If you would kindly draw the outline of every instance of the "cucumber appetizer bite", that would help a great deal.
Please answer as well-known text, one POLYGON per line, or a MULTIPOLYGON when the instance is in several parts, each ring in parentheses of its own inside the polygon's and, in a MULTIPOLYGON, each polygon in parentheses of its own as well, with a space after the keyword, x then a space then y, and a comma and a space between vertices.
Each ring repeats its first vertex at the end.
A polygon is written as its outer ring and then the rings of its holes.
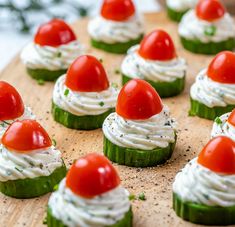
POLYGON ((229 51, 225 51, 218 54, 210 63, 208 68, 201 71, 196 78, 196 82, 192 86, 190 90, 191 104, 191 108, 189 112, 190 116, 197 116, 208 119, 213 120, 218 117, 225 113, 232 111, 235 107, 235 54, 229 51))
POLYGON ((168 17, 172 20, 178 22, 180 21, 183 16, 188 10, 193 9, 196 5, 198 1, 199 0, 166 0, 167 9, 168 17))
POLYGON ((222 115, 223 116, 218 117, 215 119, 211 133, 211 137, 215 137, 221 135, 227 136, 235 141, 235 108, 233 111, 222 115))
POLYGON ((183 91, 185 83, 186 69, 187 67, 186 62, 184 59, 177 56, 174 44, 169 34, 162 30, 155 30, 150 33, 141 41, 140 45, 136 45, 132 47, 128 50, 128 53, 121 66, 122 78, 122 83, 124 84, 128 81, 135 78, 143 79, 150 83, 156 90, 161 97, 169 97, 177 95, 183 91))
POLYGON ((100 14, 89 22, 88 27, 88 31, 90 35, 91 39, 91 45, 94 47, 104 50, 104 51, 119 54, 123 54, 132 46, 139 43, 143 37, 144 32, 143 23, 142 17, 136 11, 134 4, 132 0, 103 0, 103 5, 102 3, 100 14))
POLYGON ((67 176, 63 179, 59 185, 58 190, 52 193, 48 203, 47 218, 47 223, 48 227, 78 227, 82 226, 91 227, 132 227, 132 214, 131 205, 129 199, 129 192, 120 185, 120 179, 115 169, 109 161, 109 160, 102 155, 91 153, 75 161, 71 168, 68 172, 67 176))
POLYGON ((59 19, 54 19, 41 25, 37 31, 33 41, 24 48, 21 54, 22 61, 26 66, 28 74, 33 78, 37 80, 53 81, 66 72, 69 66, 79 55, 84 54, 84 48, 82 44, 78 41, 75 34, 68 24, 66 24, 63 20, 59 19))
POLYGON ((218 136, 209 141, 207 145, 203 148, 198 157, 190 161, 176 176, 173 186, 173 207, 177 215, 185 220, 198 224, 207 225, 235 225, 235 198, 234 194, 235 190, 235 142, 226 136, 218 136))
POLYGON ((235 46, 235 23, 233 19, 226 10, 220 0, 200 0, 197 5, 196 8, 191 10, 184 15, 179 25, 179 33, 181 40, 182 44, 184 48, 190 51, 195 53, 206 54, 216 54, 224 50, 233 50, 235 46))
POLYGON ((16 89, 13 86, 6 82, 2 81, 0 81, 0 104, 1 108, 0 113, 0 139, 5 132, 9 125, 13 123, 13 122, 17 120, 30 119, 35 119, 35 117, 32 112, 30 108, 31 107, 24 106, 24 104, 20 95, 16 89))
POLYGON ((111 112, 113 112, 116 104, 117 96, 119 91, 116 86, 110 86, 106 73, 102 64, 94 56, 84 55, 77 58, 70 67, 66 75, 61 76, 56 82, 53 93, 52 113, 55 120, 60 123, 69 128, 87 130, 101 128, 104 120, 111 112))
POLYGON ((138 167, 143 167, 154 166, 165 163, 171 156, 176 143, 176 132, 174 120, 170 116, 169 109, 162 102, 158 94, 150 84, 143 80, 137 79, 133 79, 124 85, 119 94, 115 113, 110 114, 105 120, 103 125, 104 141, 104 146, 103 150, 105 155, 112 161, 124 165, 138 167))
POLYGON ((47 133, 41 125, 34 120, 24 120, 20 121, 16 121, 9 126, 2 138, 2 143, 0 146, 0 191, 7 196, 18 198, 33 198, 47 193, 53 191, 54 186, 59 183, 61 179, 63 179, 66 174, 66 168, 62 159, 60 151, 54 147, 47 133))

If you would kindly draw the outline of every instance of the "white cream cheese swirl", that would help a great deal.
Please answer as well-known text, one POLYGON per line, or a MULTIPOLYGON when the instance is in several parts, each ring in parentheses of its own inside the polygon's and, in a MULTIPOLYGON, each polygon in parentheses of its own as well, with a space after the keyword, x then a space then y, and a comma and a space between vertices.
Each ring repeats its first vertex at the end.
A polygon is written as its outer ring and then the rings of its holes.
POLYGON ((117 43, 124 43, 129 41, 132 40, 138 39, 144 33, 144 29, 142 17, 138 15, 135 15, 125 21, 118 21, 108 20, 100 16, 96 17, 89 22, 88 27, 88 31, 92 39, 106 43, 110 44, 117 43))
POLYGON ((32 112, 31 108, 30 107, 26 107, 25 105, 25 110, 23 114, 23 115, 18 118, 11 120, 0 121, 0 138, 2 137, 6 130, 9 126, 11 124, 15 121, 18 120, 31 119, 35 119, 35 115, 32 112))
POLYGON ((220 42, 228 40, 230 38, 234 38, 235 36, 235 24, 232 17, 227 13, 221 18, 215 21, 211 22, 199 19, 196 15, 194 10, 191 10, 185 14, 182 19, 179 25, 179 32, 180 36, 185 38, 189 40, 201 40, 199 41, 203 43, 214 42, 220 42), (211 28, 213 28, 215 33, 214 35, 208 35, 207 31, 211 30, 211 28))
POLYGON ((199 0, 167 0, 166 2, 168 7, 174 10, 174 11, 181 12, 185 12, 187 10, 191 9, 195 7, 198 1, 199 0))
POLYGON ((207 70, 205 69, 204 69, 197 75, 195 83, 191 86, 190 93, 192 99, 204 104, 209 107, 211 108, 217 106, 225 107, 228 105, 235 105, 235 84, 233 84, 219 83, 212 80, 206 75, 207 70))
POLYGON ((56 70, 67 69, 74 60, 85 52, 84 46, 78 42, 77 40, 57 47, 45 46, 41 46, 37 44, 33 43, 28 44, 23 50, 21 54, 21 58, 23 63, 25 64, 27 68, 34 69, 43 69, 52 70, 50 71, 56 70))
POLYGON ((75 92, 69 89, 65 84, 65 75, 62 75, 56 82, 53 93, 53 102, 57 105, 62 109, 71 113, 78 116, 91 115, 99 115, 115 107, 118 94, 119 90, 115 87, 111 86, 106 90, 101 92, 75 92), (68 94, 66 95, 64 94, 67 89, 68 94))
POLYGON ((160 61, 148 60, 141 57, 137 52, 139 48, 139 45, 135 45, 128 50, 128 53, 122 63, 121 68, 122 73, 127 76, 133 78, 137 78, 150 80, 156 82, 172 82, 179 78, 183 78, 185 75, 187 67, 186 62, 183 58, 178 58, 178 57, 172 60, 168 61, 160 61))
POLYGON ((70 189, 66 187, 65 183, 65 179, 63 179, 60 184, 58 190, 51 195, 48 205, 52 211, 52 215, 59 220, 61 220, 66 226, 71 227, 100 227, 109 226, 114 224, 123 219, 125 215, 130 209, 129 194, 127 190, 120 186, 112 190, 95 197, 91 199, 87 199, 79 196, 73 193, 70 189))
POLYGON ((15 151, 9 150, 4 146, 0 144, 0 181, 3 182, 10 180, 24 179, 27 178, 34 178, 42 176, 48 176, 57 168, 62 166, 63 164, 60 151, 54 148, 53 146, 48 148, 37 150, 33 150, 29 152, 20 153, 15 151))
POLYGON ((213 125, 211 133, 211 137, 221 136, 226 136, 234 140, 235 142, 235 127, 232 125, 227 121, 229 116, 230 116, 231 112, 229 113, 227 113, 219 117, 215 121, 213 125))
POLYGON ((158 147, 165 148, 171 143, 175 143, 175 123, 173 119, 169 115, 169 111, 167 107, 164 107, 162 111, 158 114, 157 114, 146 120, 127 120, 123 118, 116 113, 111 113, 105 120, 103 124, 103 132, 106 138, 114 144, 123 147, 139 149, 146 150, 150 150, 154 149, 158 147))
POLYGON ((182 171, 177 174, 175 180, 173 184, 173 192, 177 194, 180 198, 182 200, 186 202, 191 202, 205 205, 210 206, 214 206, 229 207, 235 205, 235 174, 231 175, 225 175, 216 173, 208 169, 197 163, 197 158, 195 158, 189 162, 182 170, 182 171))

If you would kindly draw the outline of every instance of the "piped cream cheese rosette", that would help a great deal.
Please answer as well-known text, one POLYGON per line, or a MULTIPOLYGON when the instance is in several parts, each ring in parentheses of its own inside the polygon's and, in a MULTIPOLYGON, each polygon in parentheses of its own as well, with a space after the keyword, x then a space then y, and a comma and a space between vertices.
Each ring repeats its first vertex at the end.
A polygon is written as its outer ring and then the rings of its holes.
POLYGON ((143 79, 150 83, 156 90, 161 97, 168 97, 176 95, 180 93, 184 89, 186 72, 187 67, 186 62, 184 59, 177 56, 173 41, 172 40, 168 33, 163 30, 158 29, 153 31, 144 37, 140 44, 132 47, 128 50, 128 54, 123 61, 121 66, 122 78, 122 83, 124 84, 131 79, 136 78, 143 79))
POLYGON ((63 74, 64 74, 72 62, 80 55, 84 54, 85 50, 84 46, 78 41, 75 34, 68 24, 67 24, 62 20, 58 19, 54 19, 41 25, 38 30, 34 38, 34 41, 26 46, 21 53, 21 57, 22 61, 26 66, 29 75, 38 80, 42 80, 51 81, 56 79, 63 74))
POLYGON ((35 119, 35 117, 30 108, 30 107, 25 106, 21 97, 17 90, 11 85, 6 82, 2 81, 0 81, 0 104, 1 108, 0 113, 0 138, 2 137, 6 130, 13 122, 17 120, 30 119, 35 119))
POLYGON ((56 82, 53 93, 53 105, 52 112, 55 120, 69 128, 89 130, 102 127, 103 121, 115 108, 117 96, 119 91, 117 87, 110 84, 103 66, 96 58, 88 55, 84 55, 77 58, 70 67, 66 75, 61 76, 56 82))
POLYGON ((9 126, 2 138, 2 143, 0 147, 0 191, 6 195, 17 198, 30 198, 39 196, 47 193, 53 191, 54 186, 66 175, 66 168, 62 159, 60 151, 53 146, 51 140, 43 127, 34 120, 23 120, 21 121, 16 121, 9 126))
POLYGON ((193 9, 196 5, 198 1, 199 0, 167 0, 166 2, 168 15, 170 19, 172 19, 174 21, 179 22, 183 16, 188 10, 193 9))
POLYGON ((100 14, 89 22, 88 27, 88 31, 90 35, 91 39, 91 44, 95 47, 103 50, 108 52, 119 53, 125 53, 133 45, 139 43, 143 36, 144 32, 143 21, 141 16, 136 11, 134 4, 131 0, 114 0, 110 1, 108 0, 104 0, 101 9, 100 14))
POLYGON ((214 137, 222 135, 227 136, 235 141, 235 108, 233 111, 222 115, 223 116, 218 117, 215 119, 211 133, 211 137, 214 137))
POLYGON ((175 121, 170 116, 168 108, 162 104, 160 97, 152 86, 143 80, 137 79, 133 79, 126 84, 121 90, 117 100, 116 112, 109 115, 105 120, 103 125, 104 141, 104 153, 110 160, 123 165, 139 167, 155 166, 164 162, 171 157, 176 141, 176 136, 175 121))
POLYGON ((119 226, 132 227, 132 216, 131 205, 129 199, 129 193, 125 188, 120 185, 120 179, 117 172, 109 161, 102 155, 91 153, 79 159, 73 164, 66 177, 60 183, 57 191, 53 192, 48 202, 47 223, 48 226, 57 226, 78 227, 82 226, 91 227, 101 227, 108 226, 113 227, 119 226))
POLYGON ((210 63, 208 68, 203 70, 197 75, 195 83, 192 86, 190 90, 191 104, 190 115, 194 116, 196 115, 200 117, 209 119, 213 120, 217 117, 225 113, 232 111, 235 107, 235 54, 229 51, 225 51, 218 54, 210 63))
POLYGON ((235 46, 235 23, 233 19, 226 10, 223 5, 219 0, 200 0, 195 8, 186 13, 182 19, 179 25, 179 34, 181 38, 182 43, 185 49, 195 53, 208 54, 216 54, 224 50, 233 50, 235 46))
POLYGON ((235 208, 235 142, 226 136, 218 136, 209 141, 207 145, 203 148, 198 157, 189 162, 176 176, 173 185, 173 208, 178 216, 188 221, 199 224, 206 225, 231 225, 235 224, 235 215, 234 217, 235 208))

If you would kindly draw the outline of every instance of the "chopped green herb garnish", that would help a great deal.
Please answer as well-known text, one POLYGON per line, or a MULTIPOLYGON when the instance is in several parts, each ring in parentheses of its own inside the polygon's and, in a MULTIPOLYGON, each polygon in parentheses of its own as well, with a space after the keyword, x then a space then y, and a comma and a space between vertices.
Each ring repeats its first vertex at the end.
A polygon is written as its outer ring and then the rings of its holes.
POLYGON ((102 63, 103 63, 103 59, 101 58, 98 60, 102 63))
POLYGON ((47 217, 45 217, 43 221, 43 225, 46 225, 47 223, 47 217))
POLYGON ((59 186, 57 183, 53 188, 53 192, 54 191, 58 190, 59 186))
POLYGON ((67 97, 69 93, 69 89, 67 89, 64 91, 64 95, 67 97))
POLYGON ((144 200, 142 201, 146 200, 145 194, 143 192, 138 195, 139 200, 144 200))
POLYGON ((58 51, 57 56, 59 59, 62 55, 62 53, 60 52, 59 53, 58 51))
POLYGON ((56 146, 57 143, 55 139, 52 139, 52 145, 55 146, 56 146))
POLYGON ((216 124, 221 125, 222 124, 222 120, 218 117, 217 116, 215 120, 216 124))
POLYGON ((18 168, 19 167, 15 167, 16 170, 20 172, 23 172, 23 170, 18 168))
POLYGON ((111 86, 114 88, 118 88, 118 84, 117 83, 113 83, 112 81, 111 86))
POLYGON ((130 202, 131 201, 136 199, 136 196, 134 194, 130 194, 129 197, 130 202))
POLYGON ((119 69, 115 69, 115 74, 120 74, 120 70, 119 69))
POLYGON ((213 24, 212 26, 208 26, 204 31, 204 34, 207 36, 214 36, 216 32, 216 28, 213 24))
POLYGON ((38 79, 37 81, 38 85, 44 85, 45 83, 46 82, 42 79, 38 79))
POLYGON ((104 102, 102 101, 100 102, 99 103, 99 104, 101 107, 104 106, 104 102))
POLYGON ((203 194, 204 197, 208 200, 209 200, 209 195, 205 194, 203 194))

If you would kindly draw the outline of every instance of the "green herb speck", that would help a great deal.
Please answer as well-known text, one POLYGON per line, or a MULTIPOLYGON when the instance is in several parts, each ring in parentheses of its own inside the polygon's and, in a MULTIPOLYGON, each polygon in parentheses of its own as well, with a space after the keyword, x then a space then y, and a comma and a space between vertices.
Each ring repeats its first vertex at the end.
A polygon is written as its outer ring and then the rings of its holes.
POLYGON ((104 102, 102 101, 100 102, 99 103, 99 104, 101 107, 104 106, 104 102))
POLYGON ((15 167, 16 170, 20 172, 23 172, 23 170, 22 170, 17 167, 15 167))
POLYGON ((115 69, 115 74, 120 74, 120 70, 119 69, 115 69))
POLYGON ((117 83, 113 83, 112 81, 111 86, 114 88, 118 88, 118 84, 117 83))
POLYGON ((38 85, 44 85, 45 83, 46 82, 42 79, 38 79, 37 81, 38 85))
POLYGON ((57 143, 55 139, 52 139, 52 145, 55 146, 56 146, 57 143))
POLYGON ((143 192, 138 195, 138 199, 141 200, 145 201, 146 199, 145 194, 143 192))
POLYGON ((136 199, 136 196, 134 194, 130 194, 129 197, 130 202, 131 201, 136 199))
POLYGON ((204 31, 204 34, 207 36, 214 36, 216 32, 216 28, 213 24, 212 26, 208 26, 204 31))
POLYGON ((216 124, 221 125, 222 123, 221 119, 218 117, 217 116, 215 120, 216 124))
POLYGON ((57 183, 53 188, 53 192, 54 191, 58 190, 59 186, 57 183))
POLYGON ((103 59, 101 58, 98 60, 102 63, 103 63, 103 59))
POLYGON ((69 93, 69 89, 67 89, 64 91, 64 95, 67 97, 69 93))
POLYGON ((205 194, 203 194, 204 197, 208 200, 209 200, 209 195, 205 194))
POLYGON ((57 56, 59 59, 62 55, 62 53, 60 52, 59 53, 58 51, 57 56))
POLYGON ((45 217, 43 221, 43 225, 46 225, 47 223, 47 217, 45 217))

